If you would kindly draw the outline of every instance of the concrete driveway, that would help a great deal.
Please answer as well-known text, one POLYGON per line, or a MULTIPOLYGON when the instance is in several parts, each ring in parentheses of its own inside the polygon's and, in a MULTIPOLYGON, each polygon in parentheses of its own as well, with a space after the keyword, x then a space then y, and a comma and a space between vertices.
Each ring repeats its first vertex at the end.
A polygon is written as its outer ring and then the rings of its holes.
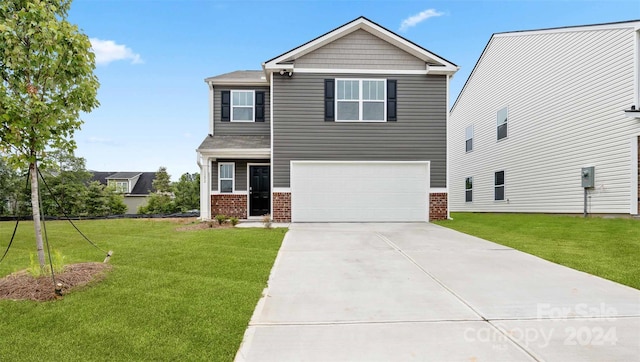
POLYGON ((276 260, 265 295, 258 304, 235 361, 563 361, 640 361, 640 291, 584 273, 554 264, 507 247, 431 224, 414 223, 410 224, 292 224, 276 260))

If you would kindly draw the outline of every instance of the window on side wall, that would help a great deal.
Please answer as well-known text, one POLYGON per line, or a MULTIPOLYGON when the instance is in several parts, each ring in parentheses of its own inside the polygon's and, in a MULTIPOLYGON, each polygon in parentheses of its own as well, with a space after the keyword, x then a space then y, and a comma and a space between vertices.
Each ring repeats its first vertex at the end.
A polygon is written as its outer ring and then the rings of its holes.
POLYGON ((473 177, 466 177, 465 180, 465 202, 472 202, 473 200, 473 177))
POLYGON ((386 122, 386 98, 386 80, 345 79, 336 79, 336 121, 345 121, 382 122, 386 122))
POLYGON ((254 91, 250 90, 231 90, 231 122, 254 122, 254 91))
POLYGON ((497 140, 500 140, 506 138, 508 133, 507 125, 508 123, 508 108, 506 107, 501 109, 497 112, 497 140))
POLYGON ((465 146, 466 152, 469 152, 473 150, 473 134, 474 132, 473 125, 471 125, 466 128, 465 133, 465 140, 466 138, 465 146))
POLYGON ((219 170, 218 174, 219 182, 219 186, 218 190, 222 193, 234 193, 234 163, 219 163, 219 170))
POLYGON ((494 200, 497 201, 501 201, 505 199, 505 172, 503 171, 497 171, 499 172, 495 172, 494 181, 494 200))

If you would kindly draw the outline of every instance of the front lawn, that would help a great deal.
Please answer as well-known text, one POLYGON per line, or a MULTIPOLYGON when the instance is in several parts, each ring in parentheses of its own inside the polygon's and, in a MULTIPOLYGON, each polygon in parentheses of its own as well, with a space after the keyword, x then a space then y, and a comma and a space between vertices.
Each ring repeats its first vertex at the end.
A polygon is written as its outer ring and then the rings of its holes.
POLYGON ((538 256, 547 260, 640 289, 640 221, 631 219, 608 219, 593 217, 587 218, 567 216, 531 214, 451 213, 453 220, 438 221, 437 224, 526 252, 538 256))
MULTIPOLYGON (((186 360, 231 361, 235 355, 255 306, 260 297, 286 229, 211 229, 187 231, 175 231, 180 225, 167 221, 145 220, 101 220, 76 222, 85 234, 102 248, 115 251, 110 261, 114 268, 104 280, 83 290, 72 292, 60 300, 49 302, 14 301, 0 300, 0 359, 10 361, 65 360, 186 360)), ((67 263, 102 261, 106 255, 89 245, 67 222, 46 222, 52 249, 60 250, 67 258, 67 263)), ((0 277, 29 266, 29 252, 35 252, 32 223, 23 222, 6 260, 0 264, 0 277)), ((0 256, 4 251, 13 229, 13 223, 3 221, 0 225, 0 256)))

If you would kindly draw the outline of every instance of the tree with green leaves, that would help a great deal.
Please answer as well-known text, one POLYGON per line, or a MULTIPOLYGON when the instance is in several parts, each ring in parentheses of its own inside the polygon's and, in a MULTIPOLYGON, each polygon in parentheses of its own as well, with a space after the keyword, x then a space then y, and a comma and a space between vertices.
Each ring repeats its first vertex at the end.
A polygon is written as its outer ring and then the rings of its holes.
POLYGON ((156 173, 152 185, 155 192, 150 195, 146 204, 138 208, 138 213, 143 214, 170 214, 177 211, 173 198, 172 187, 170 177, 165 166, 161 166, 156 173))
POLYGON ((1 0, 0 5, 0 152, 7 154, 9 162, 17 168, 29 169, 31 182, 31 200, 38 260, 44 269, 45 259, 40 219, 38 173, 38 163, 47 163, 47 152, 51 150, 74 150, 73 133, 80 128, 82 122, 79 118, 81 112, 89 112, 98 106, 97 93, 99 82, 94 74, 95 60, 88 37, 66 19, 72 0, 1 0))
POLYGON ((75 156, 73 152, 68 150, 62 151, 55 151, 48 153, 49 161, 47 167, 40 170, 43 175, 47 184, 48 188, 42 192, 42 211, 47 215, 63 215, 63 211, 68 215, 73 215, 77 216, 85 213, 85 204, 87 197, 87 187, 93 175, 85 169, 86 162, 84 158, 75 156), (58 207, 58 205, 62 206, 63 210, 58 207))
MULTIPOLYGON (((17 172, 14 170, 5 162, 4 157, 0 156, 0 215, 7 215, 15 213, 16 206, 19 196, 19 180, 21 179, 17 172)), ((22 183, 22 184, 24 188, 24 183, 22 183)))
POLYGON ((175 197, 174 201, 176 208, 183 212, 190 210, 199 209, 200 195, 200 175, 197 173, 192 174, 186 173, 180 177, 179 181, 173 184, 173 186, 175 197))

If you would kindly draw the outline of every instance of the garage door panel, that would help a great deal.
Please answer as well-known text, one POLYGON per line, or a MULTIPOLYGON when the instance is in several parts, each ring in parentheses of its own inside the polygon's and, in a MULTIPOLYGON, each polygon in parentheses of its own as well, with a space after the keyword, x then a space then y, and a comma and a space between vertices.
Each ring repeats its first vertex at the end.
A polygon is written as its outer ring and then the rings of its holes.
POLYGON ((293 161, 291 165, 292 207, 292 218, 294 222, 369 221, 428 221, 429 161, 415 162, 364 162, 308 161, 293 161))

